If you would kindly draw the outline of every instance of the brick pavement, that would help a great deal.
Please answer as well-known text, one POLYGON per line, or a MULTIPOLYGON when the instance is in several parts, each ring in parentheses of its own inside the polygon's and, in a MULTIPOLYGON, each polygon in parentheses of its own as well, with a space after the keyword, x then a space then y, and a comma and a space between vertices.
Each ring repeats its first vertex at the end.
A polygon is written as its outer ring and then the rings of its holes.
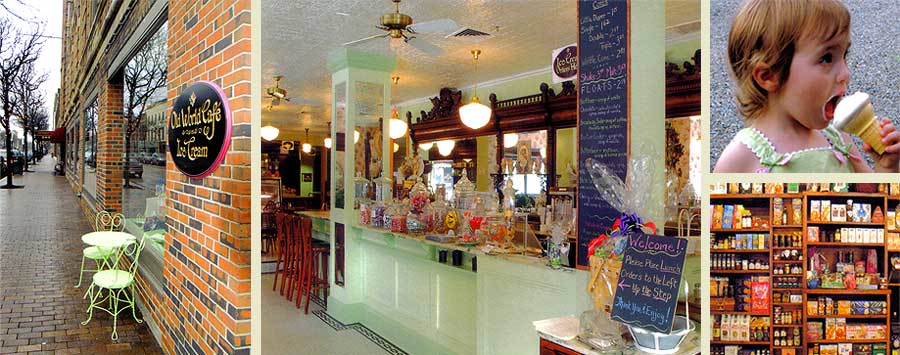
MULTIPOLYGON (((85 311, 89 302, 81 298, 87 286, 77 289, 73 287, 77 281, 83 245, 79 237, 92 229, 81 212, 76 198, 64 177, 52 176, 53 159, 48 156, 34 168, 35 172, 15 177, 14 184, 27 186, 23 189, 0 190, 0 354, 163 354, 146 324, 137 324, 128 311, 120 315, 118 327, 119 341, 111 341, 112 319, 106 312, 95 312, 92 321, 85 327, 79 323, 87 318, 85 311)), ((86 274, 86 283, 91 281, 86 274)))

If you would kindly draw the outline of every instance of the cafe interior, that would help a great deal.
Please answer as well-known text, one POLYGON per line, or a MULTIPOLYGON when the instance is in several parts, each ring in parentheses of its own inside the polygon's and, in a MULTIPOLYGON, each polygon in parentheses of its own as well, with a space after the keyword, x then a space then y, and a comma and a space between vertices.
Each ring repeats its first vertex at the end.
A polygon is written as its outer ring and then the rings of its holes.
MULTIPOLYGON (((452 6, 444 1, 337 1, 309 4, 280 0, 262 3, 262 261, 262 351, 285 354, 300 347, 319 353, 456 353, 463 354, 538 353, 538 337, 532 321, 579 313, 590 306, 587 265, 578 265, 577 227, 579 156, 577 77, 557 78, 553 70, 553 51, 576 45, 579 35, 576 1, 464 1, 452 6)), ((691 242, 683 276, 692 292, 687 300, 699 312, 699 222, 700 128, 699 1, 667 1, 664 6, 665 58, 657 58, 662 76, 650 81, 665 81, 665 110, 652 118, 654 125, 664 126, 665 156, 657 160, 666 167, 665 181, 660 181, 660 234, 687 238, 691 242)), ((642 50, 632 48, 632 58, 642 50)))

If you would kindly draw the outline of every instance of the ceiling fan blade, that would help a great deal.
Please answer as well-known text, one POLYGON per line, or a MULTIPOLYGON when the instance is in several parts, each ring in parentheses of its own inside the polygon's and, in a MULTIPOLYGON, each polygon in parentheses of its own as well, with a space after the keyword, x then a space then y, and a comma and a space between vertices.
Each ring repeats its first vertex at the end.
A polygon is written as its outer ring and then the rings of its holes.
POLYGON ((368 37, 341 44, 344 46, 347 46, 356 44, 378 38, 383 38, 388 36, 390 34, 385 34, 381 35, 375 35, 368 37))
POLYGON ((458 24, 454 21, 450 19, 439 19, 437 20, 428 21, 420 23, 416 23, 407 27, 407 30, 410 30, 415 33, 428 33, 449 32, 455 30, 459 28, 458 24))
POLYGON ((439 47, 422 39, 415 37, 413 37, 406 41, 411 46, 432 56, 437 56, 443 53, 443 50, 439 47))

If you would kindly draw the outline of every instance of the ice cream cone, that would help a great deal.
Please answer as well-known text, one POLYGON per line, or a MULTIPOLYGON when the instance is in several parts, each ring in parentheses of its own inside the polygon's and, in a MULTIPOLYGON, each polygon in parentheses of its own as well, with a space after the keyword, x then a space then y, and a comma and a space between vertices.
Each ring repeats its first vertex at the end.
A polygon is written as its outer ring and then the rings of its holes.
POLYGON ((841 100, 835 109, 834 116, 834 124, 836 128, 843 131, 857 136, 870 145, 874 150, 880 154, 884 153, 886 147, 881 141, 881 128, 874 114, 874 109, 868 94, 860 92, 857 92, 841 100))

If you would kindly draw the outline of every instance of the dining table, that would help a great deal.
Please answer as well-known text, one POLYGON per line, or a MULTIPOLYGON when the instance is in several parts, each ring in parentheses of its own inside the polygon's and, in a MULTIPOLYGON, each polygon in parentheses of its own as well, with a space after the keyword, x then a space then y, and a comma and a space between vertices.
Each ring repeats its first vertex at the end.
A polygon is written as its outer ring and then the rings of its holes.
POLYGON ((82 238, 83 243, 105 249, 119 249, 132 243, 137 239, 132 234, 124 232, 112 231, 98 231, 92 232, 83 235, 82 238))

